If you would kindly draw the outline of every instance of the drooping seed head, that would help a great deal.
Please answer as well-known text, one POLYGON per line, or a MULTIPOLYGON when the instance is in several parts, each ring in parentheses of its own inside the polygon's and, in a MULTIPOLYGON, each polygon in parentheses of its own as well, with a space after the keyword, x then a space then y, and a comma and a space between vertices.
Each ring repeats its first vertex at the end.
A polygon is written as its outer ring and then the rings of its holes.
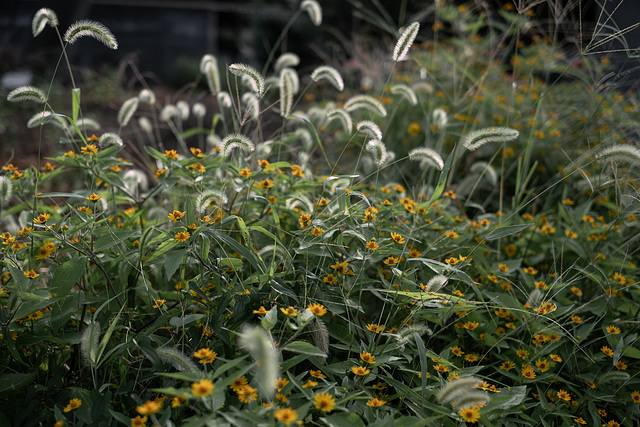
POLYGON ((114 50, 118 48, 118 44, 115 38, 109 29, 101 23, 89 20, 82 20, 76 22, 69 27, 64 36, 64 39, 67 43, 72 44, 80 38, 87 36, 92 37, 99 41, 109 48, 114 50))

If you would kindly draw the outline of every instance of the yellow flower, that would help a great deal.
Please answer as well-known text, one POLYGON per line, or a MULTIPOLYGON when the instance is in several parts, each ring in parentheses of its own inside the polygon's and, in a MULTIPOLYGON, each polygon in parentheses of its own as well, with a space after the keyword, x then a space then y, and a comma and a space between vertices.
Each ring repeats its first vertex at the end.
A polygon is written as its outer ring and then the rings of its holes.
POLYGON ((274 415, 275 418, 280 421, 287 425, 288 425, 297 420, 297 413, 294 409, 290 408, 281 408, 276 411, 274 415))
POLYGON ((195 170, 200 173, 202 173, 206 172, 206 168, 200 163, 195 163, 197 164, 193 164, 186 167, 189 168, 190 168, 195 170))
POLYGON ((164 156, 168 159, 178 160, 178 154, 176 150, 172 149, 173 150, 165 150, 164 156))
POLYGON ((199 363, 203 364, 212 363, 217 355, 217 353, 213 351, 208 348, 201 348, 192 354, 194 357, 200 359, 199 363))
POLYGON ((510 244, 505 247, 505 252, 508 256, 512 256, 516 254, 517 248, 514 244, 510 244))
POLYGON ((28 278, 33 279, 39 276, 39 274, 35 272, 36 271, 32 269, 32 270, 27 271, 23 272, 24 276, 25 276, 28 278))
POLYGON ((179 242, 184 242, 189 239, 190 235, 190 233, 185 231, 180 231, 174 235, 174 238, 179 242))
POLYGON ((569 393, 563 390, 561 390, 557 392, 557 396, 558 398, 566 401, 570 401, 571 399, 571 397, 569 393))
POLYGON ((153 308, 159 308, 163 306, 166 301, 166 299, 158 299, 156 300, 155 301, 155 306, 154 304, 153 308))
POLYGON ((606 331, 611 334, 615 335, 620 334, 620 329, 617 327, 613 325, 611 325, 606 327, 606 331))
POLYGON ((39 214, 39 216, 35 218, 33 218, 33 222, 35 223, 42 224, 48 221, 50 217, 50 214, 46 213, 42 214, 39 214))
POLYGON ((477 422, 480 418, 480 409, 477 405, 473 407, 465 407, 459 410, 458 413, 466 422, 471 423, 477 423, 477 422))
POLYGON ((526 365, 524 366, 521 372, 522 374, 525 378, 531 379, 535 378, 536 375, 535 372, 531 366, 532 365, 526 365))
POLYGON ((383 261, 384 263, 385 264, 391 266, 398 264, 400 261, 400 257, 392 256, 390 256, 383 261))
POLYGON ((309 311, 315 315, 316 316, 320 317, 327 313, 327 309, 322 305, 317 303, 313 303, 308 306, 309 311))
POLYGON ((191 147, 190 150, 193 155, 198 158, 200 158, 204 156, 204 153, 199 148, 191 147))
POLYGON ((138 416, 131 420, 131 427, 142 427, 146 426, 146 423, 148 419, 148 417, 146 416, 142 417, 138 416))
POLYGON ((157 169, 154 175, 155 178, 157 179, 161 176, 167 172, 167 169, 163 169, 165 168, 161 169, 157 169))
POLYGON ((318 385, 318 382, 311 380, 309 380, 301 387, 306 388, 310 388, 314 387, 318 385))
POLYGON ((289 308, 280 308, 281 312, 288 316, 295 317, 296 317, 298 313, 297 312, 292 306, 287 307, 289 308))
POLYGON ((562 362, 562 358, 559 356, 555 354, 550 354, 549 357, 554 361, 558 363, 562 362))
POLYGON ((514 368, 516 365, 513 363, 509 361, 506 361, 502 363, 499 368, 507 371, 514 368))
POLYGON ((501 271, 508 272, 509 270, 509 269, 506 264, 504 264, 500 263, 499 265, 498 263, 498 266, 501 271))
POLYGON ((621 360, 619 360, 615 365, 618 370, 625 370, 627 369, 627 365, 621 360))
POLYGON ((102 197, 102 196, 95 193, 93 193, 89 196, 85 198, 90 201, 95 202, 101 199, 102 197))
POLYGON ((202 397, 206 396, 210 394, 214 388, 213 382, 207 379, 202 379, 198 382, 191 383, 191 389, 193 394, 198 397, 202 397))
POLYGON ((250 177, 252 174, 249 168, 245 167, 239 171, 239 175, 243 177, 250 177))
POLYGON ((334 408, 335 404, 335 400, 331 394, 327 393, 319 393, 314 396, 314 404, 315 408, 327 413, 331 412, 334 408))
POLYGON ((322 378, 326 378, 326 376, 319 370, 309 370, 309 373, 312 377, 321 379, 322 378))
POLYGON ((379 246, 375 241, 374 238, 366 243, 366 248, 372 250, 376 250, 380 247, 379 246))
POLYGON ((317 236, 323 233, 323 228, 318 227, 314 227, 311 232, 314 236, 317 236))
POLYGON ((265 309, 264 306, 259 306, 261 307, 257 310, 253 310, 253 314, 265 314, 269 311, 265 309))
POLYGON ((87 144, 87 145, 80 148, 82 154, 86 155, 90 155, 95 154, 98 152, 98 148, 97 147, 95 144, 87 144))
POLYGON ((172 396, 171 401, 171 407, 174 408, 178 407, 185 403, 187 400, 186 396, 178 395, 174 396, 172 396))
POLYGON ((54 427, 63 427, 64 423, 64 421, 62 420, 58 420, 54 425, 54 427))
POLYGON ((254 184, 255 187, 259 189, 263 189, 264 188, 268 189, 273 187, 276 185, 269 179, 265 179, 260 181, 256 184, 254 184))
POLYGON ((419 124, 414 122, 409 125, 408 130, 407 130, 409 134, 413 136, 417 136, 419 133, 421 129, 420 125, 419 124))
POLYGON ((574 423, 575 422, 579 424, 587 424, 587 422, 581 417, 579 418, 574 419, 574 423))
POLYGON ((405 243, 405 239, 399 234, 392 232, 391 233, 391 237, 396 243, 401 244, 405 243))
POLYGON ((270 163, 266 160, 258 160, 258 165, 264 169, 270 166, 270 163))
POLYGON ((244 385, 237 393, 238 399, 244 403, 248 404, 252 401, 258 400, 257 399, 257 389, 252 387, 248 385, 244 385))
POLYGON ((237 392, 241 390, 244 386, 248 384, 247 377, 246 379, 245 375, 234 380, 229 386, 234 392, 237 392))
POLYGON ((367 404, 367 406, 374 408, 378 408, 386 404, 387 402, 383 400, 376 398, 372 398, 374 399, 369 399, 366 404, 367 404))
POLYGON ((365 327, 370 331, 373 332, 378 333, 382 332, 384 330, 384 326, 380 326, 377 324, 369 324, 365 327))
POLYGON ((186 213, 186 211, 182 212, 180 212, 176 210, 175 209, 172 213, 168 214, 168 218, 172 220, 173 222, 174 223, 184 217, 186 213))
POLYGON ((636 391, 633 391, 631 394, 632 401, 635 403, 640 403, 640 392, 636 391))
POLYGON ((69 401, 68 405, 64 408, 63 412, 69 412, 76 409, 82 405, 82 401, 80 399, 74 398, 69 401))
POLYGON ((367 352, 364 351, 360 353, 360 357, 363 362, 370 364, 375 364, 375 356, 374 356, 367 352))
POLYGON ((459 237, 459 234, 454 231, 450 230, 444 233, 446 237, 450 238, 451 239, 455 239, 459 237))
POLYGON ((438 372, 444 373, 449 371, 449 368, 443 364, 437 364, 435 365, 434 366, 434 370, 436 370, 438 372))
POLYGON ((523 269, 524 273, 531 275, 534 275, 538 273, 538 269, 537 271, 534 267, 526 267, 524 268, 523 269))
POLYGON ((150 415, 155 413, 159 411, 162 407, 162 401, 154 400, 149 400, 142 405, 137 407, 136 410, 139 414, 144 415, 150 415))
POLYGON ((370 373, 370 369, 360 366, 356 366, 358 367, 352 367, 351 370, 355 375, 361 376, 365 376, 369 374, 370 373))
POLYGON ((463 326, 463 328, 468 330, 472 330, 476 329, 479 325, 479 323, 478 322, 468 321, 463 326))
POLYGON ((535 363, 536 366, 540 372, 545 372, 550 369, 550 366, 547 361, 545 357, 545 359, 539 358, 535 363))

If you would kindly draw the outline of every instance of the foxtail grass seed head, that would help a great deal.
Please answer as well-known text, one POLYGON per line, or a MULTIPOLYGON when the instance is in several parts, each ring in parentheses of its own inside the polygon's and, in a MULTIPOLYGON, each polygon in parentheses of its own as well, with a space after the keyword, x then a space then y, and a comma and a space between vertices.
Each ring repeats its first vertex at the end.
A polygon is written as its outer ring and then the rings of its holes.
POLYGON ((255 151, 255 145, 244 135, 235 133, 227 136, 222 141, 220 146, 221 150, 222 157, 228 157, 235 148, 239 148, 243 151, 249 153, 255 151))
POLYGON ((371 153, 372 157, 374 161, 379 167, 383 165, 387 159, 387 151, 386 147, 382 141, 377 139, 372 139, 367 142, 366 146, 366 150, 371 153))
POLYGON ((155 350, 157 354, 164 363, 169 363, 176 369, 183 372, 187 372, 196 375, 200 375, 201 373, 197 366, 190 358, 186 356, 181 352, 176 349, 169 347, 161 347, 155 350))
POLYGON ((323 320, 320 319, 315 315, 311 322, 315 342, 317 347, 324 353, 328 355, 329 349, 329 335, 328 330, 323 320))
POLYGON ((143 131, 148 135, 152 135, 153 131, 153 128, 150 120, 146 117, 140 117, 138 120, 138 124, 143 131))
POLYGON ((386 109, 382 106, 381 102, 374 98, 368 95, 356 95, 347 100, 344 105, 344 109, 349 112, 351 112, 360 109, 365 109, 386 118, 387 113, 386 109))
POLYGON ((249 92, 242 95, 241 99, 243 103, 246 107, 246 114, 252 118, 253 120, 257 120, 259 116, 260 112, 259 99, 255 94, 249 92))
POLYGON ((300 81, 299 76, 296 70, 292 68, 284 68, 281 72, 287 73, 290 77, 293 83, 293 91, 294 95, 298 93, 300 89, 300 81))
POLYGON ((262 395, 268 399, 272 398, 276 389, 272 386, 278 377, 279 373, 278 364, 278 353, 268 332, 262 328, 256 327, 246 326, 238 337, 239 346, 249 353, 253 358, 256 364, 257 372, 262 395))
POLYGON ((439 128, 443 128, 447 125, 448 121, 448 117, 447 113, 444 109, 440 108, 438 108, 433 111, 432 116, 433 124, 438 126, 439 128))
POLYGON ((274 70, 279 73, 283 69, 297 66, 300 62, 299 56, 294 53, 287 52, 283 54, 275 61, 274 66, 274 70))
POLYGON ((344 88, 344 83, 342 78, 339 72, 334 68, 330 66, 324 65, 318 67, 312 72, 311 77, 314 82, 317 82, 323 79, 327 80, 335 87, 341 92, 344 88))
POLYGON ((140 101, 145 103, 151 105, 155 104, 156 100, 156 97, 154 92, 148 89, 143 89, 139 92, 138 97, 140 101))
POLYGON ((87 36, 92 37, 99 41, 109 48, 114 50, 118 48, 118 44, 115 38, 109 29, 102 24, 94 21, 86 20, 83 20, 76 22, 69 27, 64 36, 64 39, 67 43, 72 44, 80 38, 87 36))
POLYGON ((191 108, 191 110, 193 114, 196 118, 201 119, 205 116, 206 112, 206 108, 204 104, 200 103, 195 103, 191 108))
POLYGON ((317 1, 313 0, 303 0, 301 4, 300 8, 308 13, 310 19, 315 26, 320 26, 322 22, 323 15, 322 13, 322 9, 320 5, 317 1))
POLYGON ((370 138, 381 140, 382 138, 382 133, 380 129, 377 124, 372 121, 365 120, 357 123, 356 127, 357 131, 369 136, 370 138))
POLYGON ((622 384, 627 382, 631 377, 629 373, 621 371, 611 371, 601 375, 598 379, 598 383, 601 384, 611 383, 622 384))
POLYGON ((129 169, 124 175, 122 179, 128 192, 132 194, 138 195, 142 192, 148 191, 148 179, 146 174, 142 170, 138 169, 129 169))
POLYGON ((210 61, 205 64, 203 75, 204 74, 210 91, 213 95, 217 95, 221 90, 220 76, 218 66, 216 62, 210 61))
POLYGON ((188 120, 190 113, 190 108, 187 102, 183 101, 178 101, 176 104, 176 108, 177 108, 180 114, 180 118, 183 122, 184 121, 188 120))
POLYGON ((489 163, 485 162, 476 162, 470 167, 469 171, 472 173, 483 174, 483 177, 486 177, 490 184, 495 186, 497 184, 498 178, 496 170, 489 163))
POLYGON ((5 203, 9 201, 12 195, 13 191, 13 184, 8 176, 0 176, 0 202, 5 203))
POLYGON ((426 286, 428 291, 433 292, 437 292, 441 289, 447 284, 448 280, 447 276, 441 275, 440 274, 433 277, 428 281, 426 286))
POLYGON ((237 64, 232 64, 228 67, 230 72, 235 75, 240 77, 245 76, 247 77, 253 91, 258 94, 258 97, 262 95, 264 91, 264 80, 261 74, 254 68, 248 65, 240 63, 235 63, 237 64))
POLYGON ((122 147, 124 145, 123 141, 120 136, 114 133, 107 132, 100 136, 99 143, 102 148, 105 148, 111 146, 118 146, 122 147))
POLYGON ((99 322, 95 321, 85 327, 81 339, 80 346, 80 350, 82 357, 86 364, 95 367, 97 363, 97 353, 99 337, 101 332, 101 326, 99 322))
POLYGON ((176 106, 170 104, 165 106, 162 110, 160 114, 160 120, 167 122, 171 121, 174 117, 179 118, 180 117, 180 113, 176 106))
POLYGON ((488 403, 490 399, 488 393, 478 390, 471 390, 466 393, 460 395, 453 401, 455 402, 454 407, 456 409, 460 409, 466 407, 480 406, 488 403))
POLYGON ((287 268, 291 265, 292 258, 288 251, 284 247, 280 245, 268 245, 258 251, 258 253, 263 260, 273 263, 277 260, 281 263, 287 268))
POLYGON ((36 13, 32 21, 32 33, 34 37, 38 36, 44 29, 48 25, 55 28, 59 24, 57 16, 51 9, 45 8, 40 8, 36 13))
POLYGON ((230 96, 229 93, 225 92, 220 92, 216 94, 217 101, 220 107, 229 108, 233 107, 232 106, 232 101, 230 96))
POLYGON ((394 85, 391 89, 391 94, 398 95, 405 99, 412 105, 417 105, 418 101, 417 97, 414 91, 409 87, 405 85, 400 84, 394 85))
POLYGON ((139 97, 133 97, 126 100, 121 107, 119 111, 117 116, 117 120, 120 126, 123 127, 127 125, 137 109, 139 102, 139 97))
POLYGON ((217 68, 218 64, 217 60, 215 56, 210 54, 205 54, 201 59, 199 67, 200 71, 202 74, 206 74, 206 69, 208 65, 208 64, 212 64, 217 68))
POLYGON ((640 165, 640 148, 630 145, 622 145, 617 145, 611 146, 604 149, 595 155, 597 160, 601 161, 609 159, 630 163, 636 165, 640 165))
POLYGON ((29 119, 27 123, 27 128, 32 128, 40 126, 45 124, 50 123, 63 130, 67 131, 67 123, 65 119, 61 116, 53 113, 49 111, 45 111, 36 114, 29 119))
POLYGON ((43 104, 47 102, 46 94, 40 89, 36 87, 32 86, 23 86, 15 89, 10 92, 7 96, 7 100, 11 102, 15 102, 30 101, 35 102, 39 104, 43 104))
POLYGON ((196 200, 195 207, 197 212, 201 214, 205 212, 206 208, 212 203, 215 202, 219 207, 224 205, 229 201, 225 193, 219 190, 215 189, 209 189, 198 196, 196 200))
POLYGON ((101 126, 96 120, 89 118, 80 118, 76 121, 76 125, 79 129, 84 130, 98 130, 102 127, 101 126))
POLYGON ((464 396, 477 391, 477 387, 483 384, 481 380, 472 376, 464 376, 452 381, 447 382, 438 394, 438 404, 447 404, 453 400, 458 407, 458 401, 464 396))
POLYGON ((441 156, 436 152, 432 149, 424 147, 420 147, 412 150, 409 152, 409 156, 410 160, 416 161, 420 161, 422 164, 431 166, 441 171, 444 166, 444 162, 441 156))
POLYGON ((353 124, 352 119, 349 113, 343 109, 340 108, 332 110, 327 113, 327 118, 329 122, 334 120, 338 120, 342 126, 345 133, 351 133, 353 129, 353 124))
POLYGON ((508 142, 514 140, 519 136, 519 132, 517 130, 505 127, 490 127, 471 132, 462 138, 462 144, 468 151, 473 151, 490 142, 508 142))
POLYGON ((280 115, 285 118, 289 116, 293 105, 294 85, 291 73, 287 72, 287 69, 284 69, 280 74, 280 115))
POLYGON ((405 29, 402 34, 399 38, 394 48, 392 56, 393 61, 399 62, 406 60, 407 54, 413 43, 418 33, 420 26, 418 22, 414 22, 405 29))

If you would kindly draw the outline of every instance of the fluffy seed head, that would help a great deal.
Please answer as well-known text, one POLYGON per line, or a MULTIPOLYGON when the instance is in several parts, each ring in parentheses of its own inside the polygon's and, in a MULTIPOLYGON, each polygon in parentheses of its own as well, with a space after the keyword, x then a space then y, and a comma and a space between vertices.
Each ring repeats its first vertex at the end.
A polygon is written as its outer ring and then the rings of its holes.
POLYGON ((490 127, 471 132, 461 139, 462 144, 467 150, 471 151, 475 150, 485 144, 491 142, 508 142, 514 140, 519 136, 519 132, 517 130, 505 127, 490 127))
POLYGON ((399 38, 394 48, 392 56, 393 61, 399 62, 406 60, 406 56, 414 41, 416 37, 419 30, 420 26, 418 22, 413 22, 404 30, 402 34, 399 38))
POLYGON ((84 329, 81 339, 80 346, 80 350, 83 360, 89 365, 95 367, 97 363, 97 358, 98 342, 101 331, 100 323, 94 321, 84 329))
POLYGON ((474 393, 477 389, 476 387, 482 384, 482 381, 475 377, 471 376, 467 376, 461 377, 452 381, 447 382, 438 395, 438 401, 441 405, 455 400, 457 407, 459 398, 470 393, 474 393))
POLYGON ((216 95, 219 106, 226 108, 231 108, 232 104, 231 98, 229 94, 226 92, 220 92, 216 95))
POLYGON ((96 120, 89 118, 79 118, 76 122, 76 126, 80 129, 98 130, 102 127, 101 126, 96 120))
POLYGON ((354 111, 358 109, 365 109, 384 117, 387 115, 387 111, 378 100, 368 95, 356 95, 347 100, 344 106, 344 109, 349 112, 354 111))
POLYGON ((304 0, 301 4, 301 9, 305 11, 309 14, 310 19, 315 26, 320 26, 322 22, 322 9, 319 3, 315 0, 304 0))
POLYGON ((22 86, 17 88, 10 92, 7 96, 7 100, 11 102, 31 101, 36 103, 43 104, 47 102, 46 96, 44 92, 38 88, 33 86, 22 86))
POLYGON ((624 145, 618 144, 604 149, 595 155, 597 160, 605 160, 610 159, 618 161, 622 161, 637 165, 640 165, 640 149, 634 146, 630 145, 624 145))
POLYGON ((349 133, 353 130, 353 125, 351 117, 349 113, 343 109, 338 108, 330 111, 327 114, 327 120, 330 122, 337 119, 341 123, 345 133, 349 133))
POLYGON ((432 292, 436 292, 440 290, 448 281, 447 277, 439 274, 433 277, 428 281, 426 286, 427 286, 428 291, 432 292))
POLYGON ((209 63, 210 63, 216 66, 217 69, 217 60, 215 56, 210 54, 205 54, 201 59, 199 67, 201 73, 206 73, 206 68, 209 63))
POLYGON ((183 121, 188 119, 189 117, 190 112, 190 108, 187 102, 183 101, 179 101, 176 103, 176 107, 180 113, 180 117, 183 121))
POLYGON ((40 126, 47 123, 51 123, 63 130, 67 131, 67 123, 65 119, 61 116, 48 111, 38 113, 31 117, 27 123, 27 128, 32 128, 40 126))
POLYGON ((432 166, 438 170, 442 170, 444 166, 444 162, 442 158, 438 153, 433 150, 429 148, 423 147, 410 150, 409 155, 410 160, 416 161, 420 161, 422 164, 432 166))
POLYGON ((287 117, 290 113, 293 106, 294 84, 293 79, 291 75, 288 71, 289 69, 284 68, 280 74, 280 115, 283 117, 287 117))
POLYGON ((196 103, 191 107, 192 112, 195 117, 200 119, 204 117, 206 113, 206 108, 204 104, 200 103, 196 103))
POLYGON ((318 82, 319 80, 326 79, 335 87, 341 92, 344 88, 344 83, 342 78, 339 72, 335 68, 325 65, 317 67, 312 73, 311 77, 314 82, 318 82))
POLYGON ((372 121, 365 120, 357 123, 356 127, 357 131, 358 131, 367 135, 374 139, 382 140, 382 133, 380 129, 377 124, 372 121))
POLYGON ((274 68, 276 72, 280 72, 282 69, 292 67, 299 65, 300 61, 299 56, 294 53, 284 53, 276 60, 274 64, 274 68))
POLYGON ((164 107, 161 112, 160 116, 160 120, 167 122, 171 120, 172 118, 176 117, 180 117, 180 113, 176 106, 169 104, 164 107))
POLYGON ((200 371, 193 361, 182 353, 176 349, 169 347, 161 347, 155 350, 157 354, 163 362, 170 363, 177 369, 184 372, 188 372, 194 374, 200 374, 200 371))
POLYGON ((101 147, 106 147, 114 145, 122 147, 124 145, 122 140, 120 136, 114 133, 107 132, 100 136, 99 143, 101 147))
POLYGON ((153 91, 146 89, 144 89, 139 92, 138 97, 140 101, 148 104, 152 105, 156 102, 156 97, 153 91))
POLYGON ((222 141, 220 145, 221 153, 224 157, 228 157, 231 153, 234 148, 239 148, 245 152, 253 152, 255 148, 254 144, 244 135, 235 133, 227 136, 222 141))
POLYGON ((51 9, 45 8, 40 8, 36 13, 32 21, 32 33, 35 38, 38 35, 43 31, 47 24, 52 27, 56 27, 58 24, 58 20, 57 16, 51 9))
POLYGON ((417 105, 418 101, 417 97, 414 91, 409 87, 405 85, 400 84, 392 86, 391 90, 392 94, 401 96, 405 99, 412 105, 417 105))
POLYGON ((252 88, 253 92, 257 93, 260 97, 264 91, 264 80, 261 74, 254 68, 245 64, 237 63, 229 65, 229 71, 233 74, 239 76, 246 76, 252 88))
POLYGON ((114 50, 118 48, 118 44, 115 38, 109 29, 101 23, 89 20, 82 20, 76 22, 69 27, 64 36, 64 39, 67 43, 72 44, 80 38, 86 36, 92 37, 99 41, 109 48, 114 50))
POLYGON ((13 184, 8 176, 0 176, 0 203, 6 203, 11 198, 13 189, 13 184))
POLYGON ((117 118, 118 124, 122 127, 126 126, 137 109, 139 102, 139 97, 133 97, 126 100, 121 107, 118 114, 117 118))
POLYGON ((202 73, 205 75, 208 87, 212 94, 217 95, 221 91, 221 87, 219 71, 217 63, 213 61, 205 62, 204 72, 202 73))
POLYGON ((378 166, 382 166, 385 162, 387 158, 387 151, 386 147, 382 141, 377 139, 373 139, 368 141, 366 145, 366 150, 371 153, 374 160, 378 166))
POLYGON ((277 365, 278 359, 278 353, 268 332, 262 328, 258 327, 245 327, 238 338, 239 346, 249 352, 256 363, 258 377, 261 388, 261 392, 266 398, 270 399, 276 391, 272 385, 279 375, 279 370, 277 365))
POLYGON ((196 198, 195 208, 198 213, 202 214, 206 209, 212 202, 216 202, 220 206, 227 204, 228 199, 225 193, 219 190, 214 189, 210 189, 199 195, 197 199, 196 198))

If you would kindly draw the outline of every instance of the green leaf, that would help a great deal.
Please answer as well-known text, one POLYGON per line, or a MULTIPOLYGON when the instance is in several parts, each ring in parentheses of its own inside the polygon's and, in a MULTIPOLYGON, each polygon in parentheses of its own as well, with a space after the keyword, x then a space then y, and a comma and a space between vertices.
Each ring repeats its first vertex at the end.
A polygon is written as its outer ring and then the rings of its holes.
POLYGON ((80 105, 81 89, 79 88, 76 88, 72 89, 72 120, 77 123, 79 113, 80 105))
POLYGON ((85 272, 87 258, 83 256, 79 256, 68 261, 61 265, 56 269, 51 282, 52 288, 52 294, 55 296, 61 296, 70 294, 71 289, 81 278, 85 272))
POLYGON ((289 352, 299 353, 311 356, 327 357, 325 356, 327 355, 315 346, 307 342, 301 341, 294 341, 286 345, 282 350, 291 351, 289 352))
POLYGON ((355 427, 360 426, 364 427, 365 425, 360 416, 354 413, 337 413, 326 417, 322 417, 321 419, 327 426, 332 427, 355 427))
POLYGON ((182 248, 184 249, 179 249, 167 251, 166 259, 164 264, 165 266, 167 280, 170 280, 175 273, 178 268, 182 265, 183 258, 188 252, 188 248, 182 248))
POLYGON ((517 233, 534 225, 535 224, 527 223, 528 224, 523 224, 507 226, 502 226, 491 231, 485 238, 485 240, 490 241, 500 239, 517 233))
POLYGON ((437 185, 431 198, 426 205, 429 206, 439 198, 443 192, 448 178, 449 173, 451 169, 454 159, 457 145, 454 146, 445 163, 440 175, 437 185))
POLYGON ((169 322, 171 326, 178 327, 183 327, 187 325, 198 321, 204 318, 206 316, 203 314, 192 314, 182 317, 172 317, 169 322))
POLYGON ((270 330, 274 327, 277 322, 277 306, 274 306, 265 314, 261 322, 261 326, 266 329, 270 330))
POLYGON ((0 396, 9 395, 15 393, 15 392, 31 385, 36 377, 37 373, 35 372, 21 374, 21 373, 8 374, 0 375, 0 396))

